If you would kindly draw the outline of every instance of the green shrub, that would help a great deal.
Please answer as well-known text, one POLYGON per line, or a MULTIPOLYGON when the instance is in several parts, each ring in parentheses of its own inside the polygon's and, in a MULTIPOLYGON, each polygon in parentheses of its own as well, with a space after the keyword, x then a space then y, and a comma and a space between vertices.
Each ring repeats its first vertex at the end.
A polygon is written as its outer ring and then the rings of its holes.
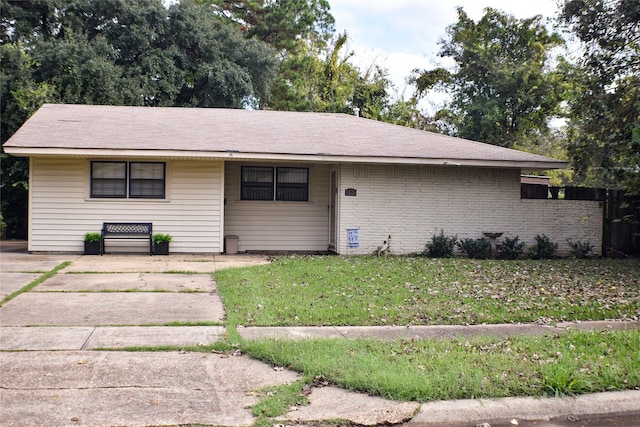
POLYGON ((453 257, 454 250, 457 240, 457 236, 445 236, 443 231, 441 228, 440 234, 432 236, 431 242, 426 244, 426 248, 424 254, 432 258, 449 258, 453 257))
POLYGON ((519 236, 515 236, 514 238, 505 238, 501 244, 499 248, 499 255, 500 259, 512 260, 517 259, 523 255, 525 251, 525 243, 519 241, 519 236))
POLYGON ((572 247, 571 255, 576 258, 588 258, 593 252, 594 245, 589 242, 591 241, 584 242, 584 243, 580 241, 574 242, 569 239, 567 239, 568 244, 572 247))
POLYGON ((101 233, 99 232, 89 232, 84 235, 84 241, 87 242, 91 243, 100 242, 101 240, 101 233))
POLYGON ((4 239, 5 237, 5 232, 7 225, 4 221, 4 218, 1 213, 0 216, 0 237, 4 239))
POLYGON ((536 259, 549 259, 554 258, 558 245, 557 243, 553 243, 545 234, 535 236, 536 244, 529 249, 529 254, 531 258, 536 259))
POLYGON ((168 243, 172 241, 172 236, 168 234, 157 233, 159 234, 153 234, 153 241, 156 243, 168 243))
POLYGON ((457 244, 458 248, 465 254, 470 258, 479 259, 485 259, 489 257, 490 251, 490 243, 486 240, 482 238, 475 239, 467 238, 460 240, 457 244))

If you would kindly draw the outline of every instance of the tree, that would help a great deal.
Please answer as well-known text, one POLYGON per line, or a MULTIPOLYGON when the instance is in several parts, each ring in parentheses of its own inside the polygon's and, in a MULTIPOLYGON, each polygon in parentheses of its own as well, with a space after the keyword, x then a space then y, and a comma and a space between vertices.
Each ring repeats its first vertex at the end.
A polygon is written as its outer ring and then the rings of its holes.
POLYGON ((625 188, 630 194, 640 194, 640 2, 636 0, 572 0, 566 2, 562 8, 560 17, 561 21, 582 43, 582 56, 575 67, 567 71, 574 85, 570 102, 570 130, 571 140, 569 151, 576 173, 590 185, 625 188))
POLYGON ((491 8, 485 9, 484 15, 477 24, 460 8, 458 8, 458 21, 447 29, 448 38, 440 41, 441 48, 440 56, 452 58, 456 65, 454 70, 441 68, 425 71, 416 71, 412 79, 420 96, 434 87, 443 87, 452 94, 452 100, 446 108, 436 114, 437 119, 450 121, 455 134, 461 137, 511 148, 521 137, 547 133, 548 129, 548 119, 558 113, 561 99, 561 76, 549 70, 550 51, 564 42, 557 33, 550 34, 542 23, 542 16, 521 20, 491 8))
POLYGON ((260 40, 245 38, 238 28, 221 21, 213 8, 188 2, 172 5, 169 12, 170 35, 178 51, 176 63, 184 75, 184 81, 175 102, 176 105, 203 107, 223 107, 242 108, 244 104, 253 100, 254 108, 268 98, 271 84, 277 69, 276 52, 260 40))
MULTIPOLYGON (((256 106, 267 100, 277 70, 278 58, 275 50, 256 38, 247 39, 239 26, 228 22, 209 6, 186 1, 166 9, 161 0, 2 0, 0 12, 0 137, 2 144, 45 102, 127 105, 225 107, 240 108, 248 104, 256 106)), ((10 157, 2 153, 0 157, 2 169, 1 209, 8 237, 25 238, 28 162, 24 159, 10 157)))
POLYGON ((262 98, 260 108, 271 108, 281 110, 312 111, 317 109, 316 104, 317 98, 315 94, 318 87, 318 70, 322 65, 322 54, 326 49, 334 33, 334 19, 330 12, 328 0, 252 0, 248 1, 226 0, 197 0, 204 4, 210 4, 218 14, 241 29, 246 38, 260 40, 268 44, 276 50, 278 57, 278 70, 268 96, 262 98))
POLYGON ((327 42, 332 36, 334 31, 334 19, 330 12, 330 6, 328 0, 252 0, 248 1, 228 0, 199 0, 203 3, 213 5, 219 14, 242 27, 248 38, 256 38, 270 45, 281 52, 294 53, 298 51, 310 42, 321 41, 327 42))
MULTIPOLYGON (((3 44, 0 47, 0 62, 2 66, 0 70, 0 138, 3 142, 18 129, 27 118, 43 103, 51 100, 54 95, 54 89, 46 83, 37 83, 32 80, 31 75, 34 65, 32 60, 26 52, 18 46, 3 44)), ((10 157, 1 151, 0 156, 0 233, 3 237, 12 237, 25 238, 27 234, 27 217, 28 163, 27 159, 10 157)))

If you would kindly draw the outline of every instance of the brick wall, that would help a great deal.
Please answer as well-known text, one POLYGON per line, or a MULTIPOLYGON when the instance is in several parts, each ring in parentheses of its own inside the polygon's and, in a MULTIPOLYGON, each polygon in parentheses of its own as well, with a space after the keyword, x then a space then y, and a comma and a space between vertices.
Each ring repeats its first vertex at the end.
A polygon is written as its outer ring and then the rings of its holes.
POLYGON ((502 232, 504 237, 518 237, 529 245, 535 243, 535 235, 545 234, 559 244, 558 255, 568 255, 570 250, 566 239, 593 243, 595 251, 600 252, 602 239, 602 209, 597 201, 521 200, 520 195, 520 171, 508 169, 350 164, 341 166, 340 174, 339 207, 340 214, 339 253, 344 254, 370 254, 390 236, 391 249, 396 254, 420 252, 433 235, 443 229, 446 235, 456 235, 460 238, 480 238, 483 232, 502 232), (359 229, 359 248, 347 248, 347 229, 359 229), (344 196, 347 188, 357 189, 356 197, 344 196))

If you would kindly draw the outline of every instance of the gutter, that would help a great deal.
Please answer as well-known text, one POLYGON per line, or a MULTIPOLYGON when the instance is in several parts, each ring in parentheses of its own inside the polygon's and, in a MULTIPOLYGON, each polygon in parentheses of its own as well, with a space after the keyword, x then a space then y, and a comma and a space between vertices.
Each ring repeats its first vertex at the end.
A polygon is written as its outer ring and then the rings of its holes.
POLYGON ((309 154, 279 153, 261 153, 241 152, 233 150, 225 151, 150 150, 111 149, 81 148, 83 149, 56 148, 13 147, 5 145, 4 150, 7 154, 26 157, 73 157, 99 159, 104 158, 151 159, 217 160, 230 161, 290 161, 320 163, 354 163, 439 166, 458 167, 514 168, 528 170, 565 169, 568 163, 551 159, 539 160, 497 160, 475 159, 437 158, 395 157, 381 156, 344 156, 325 153, 309 154))

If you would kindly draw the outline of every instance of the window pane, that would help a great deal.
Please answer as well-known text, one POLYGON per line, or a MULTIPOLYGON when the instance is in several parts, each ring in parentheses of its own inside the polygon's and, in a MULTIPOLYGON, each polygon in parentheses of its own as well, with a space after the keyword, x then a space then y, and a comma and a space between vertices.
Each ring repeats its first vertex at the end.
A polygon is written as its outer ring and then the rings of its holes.
POLYGON ((129 194, 131 198, 159 198, 161 199, 165 197, 165 163, 150 163, 130 162, 130 179, 129 194))
POLYGON ((279 167, 277 170, 277 185, 276 200, 289 201, 308 201, 308 178, 309 172, 308 168, 279 167))
POLYGON ((273 200, 273 179, 274 172, 272 167, 242 167, 241 172, 241 200, 273 200))
POLYGON ((131 163, 131 179, 164 179, 164 163, 131 163))
POLYGON ((100 198, 122 198, 126 197, 126 162, 91 162, 91 197, 100 198))
POLYGON ((306 184, 308 181, 308 168, 303 168, 279 167, 277 170, 277 179, 278 183, 302 183, 306 184))

